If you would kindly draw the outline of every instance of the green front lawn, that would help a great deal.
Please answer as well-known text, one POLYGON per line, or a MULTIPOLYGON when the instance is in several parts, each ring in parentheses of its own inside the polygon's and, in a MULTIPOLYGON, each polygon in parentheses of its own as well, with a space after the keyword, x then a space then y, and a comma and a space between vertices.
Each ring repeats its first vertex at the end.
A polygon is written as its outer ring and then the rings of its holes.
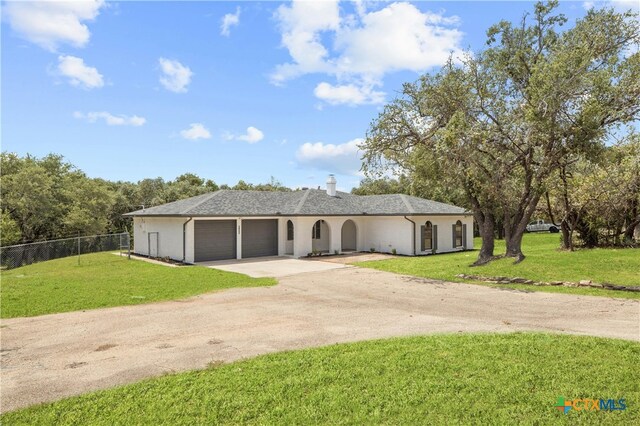
POLYGON ((77 256, 44 262, 1 272, 1 318, 36 316, 45 314, 116 306, 131 305, 163 300, 177 299, 213 291, 236 287, 248 287, 274 285, 276 281, 270 278, 251 278, 244 275, 197 266, 169 267, 117 256, 111 253, 83 254, 79 266, 77 256))
MULTIPOLYGON (((432 256, 414 257, 399 257, 392 259, 357 263, 357 265, 391 272, 428 278, 460 282, 470 282, 456 277, 460 273, 487 276, 497 276, 520 277, 542 282, 591 280, 597 283, 607 283, 640 286, 640 249, 587 249, 568 252, 559 250, 559 234, 538 233, 540 234, 524 234, 523 249, 526 259, 515 266, 512 259, 500 259, 479 267, 470 267, 477 257, 477 250, 432 256)), ((640 298, 640 293, 635 293, 587 288, 549 287, 513 284, 498 286, 512 288, 554 292, 608 296, 626 298, 640 298)), ((497 240, 495 254, 504 253, 504 241, 497 240)), ((473 241, 476 249, 480 248, 481 240, 477 238, 473 241)))
POLYGON ((628 341, 587 337, 540 334, 516 333, 512 334, 484 334, 440 335, 364 342, 274 354, 203 370, 162 377, 5 414, 0 419, 3 424, 182 424, 500 424, 638 424, 640 420, 640 370, 636 367, 640 354, 640 344, 628 341), (559 396, 569 400, 580 398, 625 400, 626 411, 570 411, 566 415, 554 408, 559 396))

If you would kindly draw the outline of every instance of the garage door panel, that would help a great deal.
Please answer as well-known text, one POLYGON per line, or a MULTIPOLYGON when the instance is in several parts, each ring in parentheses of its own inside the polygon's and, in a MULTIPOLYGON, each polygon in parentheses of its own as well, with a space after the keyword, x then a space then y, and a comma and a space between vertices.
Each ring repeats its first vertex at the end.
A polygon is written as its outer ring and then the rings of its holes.
POLYGON ((242 257, 246 258, 264 256, 271 256, 278 255, 278 221, 274 219, 258 219, 254 220, 242 220, 242 257))
POLYGON ((237 254, 236 251, 236 220, 196 220, 194 224, 195 242, 195 262, 216 260, 235 259, 237 254))

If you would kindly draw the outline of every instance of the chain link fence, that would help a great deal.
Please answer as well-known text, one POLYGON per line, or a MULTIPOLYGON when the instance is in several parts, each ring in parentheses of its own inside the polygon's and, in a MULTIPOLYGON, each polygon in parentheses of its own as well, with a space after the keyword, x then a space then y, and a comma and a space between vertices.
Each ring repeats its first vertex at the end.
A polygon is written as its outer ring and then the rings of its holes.
POLYGON ((0 249, 0 268, 4 269, 11 269, 35 263, 49 260, 72 256, 79 256, 83 254, 107 251, 114 251, 119 250, 121 254, 125 253, 130 257, 131 241, 130 235, 127 231, 122 233, 86 236, 53 240, 2 247, 0 249))

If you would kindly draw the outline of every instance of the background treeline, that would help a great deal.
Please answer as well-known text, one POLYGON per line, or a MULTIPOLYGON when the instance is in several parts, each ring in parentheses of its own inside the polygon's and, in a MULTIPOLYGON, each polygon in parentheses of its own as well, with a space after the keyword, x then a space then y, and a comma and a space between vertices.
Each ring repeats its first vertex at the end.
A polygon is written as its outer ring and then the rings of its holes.
MULTIPOLYGON (((266 184, 252 185, 241 180, 234 186, 220 185, 191 173, 186 173, 169 182, 159 178, 142 180, 136 183, 121 181, 114 182, 90 177, 58 155, 52 154, 39 159, 32 156, 20 157, 11 153, 1 153, 0 173, 2 189, 0 235, 3 246, 27 242, 73 236, 125 231, 131 222, 121 214, 131 211, 223 189, 275 191, 292 191, 273 178, 266 184)), ((634 134, 611 146, 603 148, 589 157, 577 157, 563 166, 559 172, 548 181, 546 192, 538 206, 534 217, 549 220, 563 228, 563 247, 571 249, 576 245, 591 247, 607 245, 634 245, 634 229, 640 225, 640 137, 634 134)), ((443 172, 437 165, 431 164, 415 168, 410 174, 392 178, 365 178, 358 187, 352 189, 352 194, 363 195, 404 193, 470 208, 463 191, 442 177, 443 172)), ((501 239, 503 232, 498 222, 496 237, 501 239)))
POLYGON ((130 225, 130 219, 123 218, 121 214, 145 207, 149 207, 222 189, 274 191, 291 191, 273 178, 266 184, 252 185, 241 180, 234 186, 220 185, 191 173, 186 173, 171 181, 166 181, 162 178, 144 179, 136 183, 121 181, 114 182, 90 177, 59 155, 51 154, 41 158, 30 156, 21 157, 12 153, 2 153, 0 167, 1 188, 2 192, 1 205, 0 237, 2 246, 79 235, 87 235, 126 231, 130 225))

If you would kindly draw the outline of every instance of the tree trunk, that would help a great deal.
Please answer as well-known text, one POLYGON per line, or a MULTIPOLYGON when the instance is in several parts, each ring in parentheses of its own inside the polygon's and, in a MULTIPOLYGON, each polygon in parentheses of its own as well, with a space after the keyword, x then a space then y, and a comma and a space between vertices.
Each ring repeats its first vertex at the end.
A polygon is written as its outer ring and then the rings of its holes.
POLYGON ((633 243, 636 228, 640 223, 640 221, 636 222, 633 222, 629 225, 627 227, 624 232, 623 241, 626 244, 633 243))
POLYGON ((581 218, 577 222, 575 228, 579 233, 584 245, 588 248, 593 248, 598 246, 599 241, 599 237, 598 230, 593 228, 590 223, 585 220, 581 218))
POLYGON ((542 194, 530 193, 523 201, 527 201, 517 206, 517 210, 513 214, 505 213, 505 236, 506 248, 505 257, 511 257, 516 259, 514 263, 520 263, 526 258, 522 251, 522 242, 523 236, 526 230, 526 227, 534 213, 542 194))
POLYGON ((571 235, 570 228, 568 223, 564 218, 561 223, 562 241, 562 249, 566 250, 573 251, 572 237, 571 235))
POLYGON ((517 232, 506 238, 506 250, 505 257, 516 258, 515 263, 519 263, 525 259, 521 246, 524 232, 519 233, 517 232))
POLYGON ((562 188, 563 190, 562 194, 564 206, 564 214, 561 222, 562 240, 562 249, 573 251, 573 247, 572 230, 575 228, 568 222, 571 215, 571 205, 568 194, 568 185, 566 171, 566 166, 562 166, 560 170, 560 177, 563 184, 562 188))
POLYGON ((636 229, 640 223, 640 215, 638 215, 638 207, 634 206, 632 210, 632 219, 628 221, 627 225, 624 232, 623 239, 623 243, 628 244, 633 243, 636 229))
POLYGON ((477 259, 472 266, 477 266, 489 263, 494 258, 495 224, 495 219, 492 213, 486 213, 479 211, 474 214, 479 227, 482 240, 482 243, 479 255, 477 259))
POLYGON ((546 201, 548 214, 551 221, 555 226, 556 224, 556 222, 554 217, 550 199, 549 192, 547 191, 546 190, 545 195, 546 201))
POLYGON ((498 221, 497 224, 497 239, 500 240, 504 239, 504 225, 502 221, 498 221))

